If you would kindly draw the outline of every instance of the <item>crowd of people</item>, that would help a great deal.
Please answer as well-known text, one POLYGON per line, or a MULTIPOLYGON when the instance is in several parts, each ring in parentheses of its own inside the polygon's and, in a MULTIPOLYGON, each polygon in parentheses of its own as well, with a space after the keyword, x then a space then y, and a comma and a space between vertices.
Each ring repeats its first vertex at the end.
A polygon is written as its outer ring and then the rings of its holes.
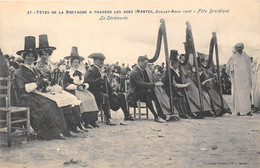
MULTIPOLYGON (((252 115, 251 110, 252 98, 259 108, 259 96, 250 94, 252 85, 251 80, 251 63, 248 55, 242 52, 244 46, 239 43, 235 47, 236 51, 227 64, 223 68, 221 72, 221 80, 222 86, 219 85, 215 65, 208 69, 203 68, 202 64, 207 61, 205 58, 197 57, 198 69, 193 65, 192 61, 185 61, 185 54, 179 54, 177 50, 171 50, 169 59, 170 69, 165 66, 163 62, 161 66, 150 63, 146 55, 137 57, 137 63, 132 66, 126 65, 123 62, 121 67, 118 62, 112 65, 104 64, 106 57, 101 53, 93 53, 87 57, 93 60, 93 64, 87 63, 83 64, 84 57, 80 56, 77 47, 73 47, 70 55, 56 63, 50 63, 50 57, 57 47, 49 46, 47 34, 39 35, 39 47, 36 49, 35 37, 31 36, 26 36, 24 49, 16 52, 20 57, 1 56, 1 76, 12 76, 12 104, 18 106, 25 106, 30 108, 31 127, 37 135, 37 139, 47 140, 56 139, 66 139, 66 137, 74 137, 76 133, 92 128, 98 128, 98 113, 103 110, 106 125, 116 125, 111 116, 110 110, 116 111, 121 109, 124 114, 124 121, 135 121, 129 112, 128 106, 133 107, 137 107, 137 101, 145 102, 151 113, 153 114, 155 122, 161 123, 178 120, 181 118, 191 118, 200 119, 206 117, 219 117, 226 113, 231 113, 231 110, 223 98, 220 87, 222 87, 223 93, 230 94, 232 89, 234 111, 239 115, 252 115), (241 66, 244 62, 248 63, 248 66, 241 66), (174 106, 171 108, 171 99, 174 106), (239 57, 242 53, 243 57, 239 57)), ((259 63, 254 66, 256 75, 259 71, 259 63)), ((254 88, 255 92, 259 92, 259 83, 254 88)), ((4 105, 3 101, 0 106, 4 105)))

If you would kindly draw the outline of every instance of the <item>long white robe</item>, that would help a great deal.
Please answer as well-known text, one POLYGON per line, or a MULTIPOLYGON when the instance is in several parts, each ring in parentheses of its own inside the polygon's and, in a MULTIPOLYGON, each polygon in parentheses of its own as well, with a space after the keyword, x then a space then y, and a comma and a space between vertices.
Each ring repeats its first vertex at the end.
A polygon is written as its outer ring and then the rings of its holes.
POLYGON ((255 105, 255 107, 260 108, 260 62, 259 58, 255 61, 254 62, 252 68, 252 82, 253 86, 252 91, 252 99, 253 103, 251 103, 255 105))
POLYGON ((233 107, 232 111, 236 113, 240 111, 241 115, 245 114, 251 111, 251 106, 250 95, 252 86, 251 67, 251 60, 249 56, 244 52, 241 53, 243 54, 240 54, 236 52, 236 53, 232 55, 228 61, 226 70, 227 74, 229 74, 231 78, 232 86, 232 91, 233 107))

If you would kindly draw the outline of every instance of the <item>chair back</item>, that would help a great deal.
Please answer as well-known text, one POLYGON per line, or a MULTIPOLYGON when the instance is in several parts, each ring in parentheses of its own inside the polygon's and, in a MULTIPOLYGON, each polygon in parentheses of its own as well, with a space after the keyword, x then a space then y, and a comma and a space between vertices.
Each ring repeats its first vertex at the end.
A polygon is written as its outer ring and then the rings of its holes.
MULTIPOLYGON (((6 77, 0 77, 0 97, 1 103, 3 99, 4 100, 3 102, 5 102, 5 107, 7 107, 11 106, 11 97, 10 99, 11 95, 10 97, 11 93, 11 85, 10 76, 6 77)), ((2 107, 2 102, 1 104, 2 107)))

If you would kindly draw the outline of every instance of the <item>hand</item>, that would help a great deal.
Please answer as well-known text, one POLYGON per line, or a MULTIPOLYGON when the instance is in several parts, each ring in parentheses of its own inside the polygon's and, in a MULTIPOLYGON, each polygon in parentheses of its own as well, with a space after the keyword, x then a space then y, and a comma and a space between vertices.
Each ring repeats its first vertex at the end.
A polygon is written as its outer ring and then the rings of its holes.
POLYGON ((84 83, 85 88, 83 89, 87 90, 89 88, 89 84, 88 83, 84 83))
POLYGON ((49 92, 53 91, 53 87, 52 86, 48 86, 46 89, 47 92, 49 92))
POLYGON ((44 78, 43 77, 43 81, 49 85, 52 83, 48 80, 49 79, 44 78))
POLYGON ((104 74, 102 75, 102 79, 104 79, 108 77, 106 76, 108 75, 104 74))
POLYGON ((10 66, 9 69, 10 71, 14 72, 16 69, 12 66, 10 66))
POLYGON ((190 83, 186 83, 185 86, 185 87, 189 87, 190 85, 190 83))
POLYGON ((156 87, 160 87, 164 85, 163 84, 162 82, 156 82, 155 85, 156 87))
POLYGON ((117 92, 113 91, 115 92, 112 92, 112 95, 114 95, 118 96, 117 92))

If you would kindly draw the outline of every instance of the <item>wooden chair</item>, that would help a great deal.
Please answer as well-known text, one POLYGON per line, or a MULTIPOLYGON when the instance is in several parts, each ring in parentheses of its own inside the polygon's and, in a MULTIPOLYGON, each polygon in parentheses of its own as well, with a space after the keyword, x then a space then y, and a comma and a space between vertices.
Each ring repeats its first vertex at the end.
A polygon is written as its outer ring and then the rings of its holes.
POLYGON ((6 120, 1 120, 1 122, 5 123, 7 127, 7 139, 8 147, 12 146, 11 145, 11 136, 14 134, 25 132, 27 136, 27 141, 31 140, 30 139, 30 112, 29 107, 17 107, 11 106, 11 78, 10 76, 8 77, 0 77, 0 90, 2 90, 0 96, 1 99, 5 99, 5 107, 0 107, 0 112, 2 113, 6 113, 6 120), (19 123, 23 123, 26 122, 26 128, 16 127, 12 127, 12 124, 19 123), (26 117, 20 118, 22 117, 15 117, 11 115, 15 113, 26 113, 26 117), (15 132, 11 133, 11 129, 13 128, 17 130, 21 130, 19 132, 15 132))
MULTIPOLYGON (((131 107, 134 109, 134 118, 137 118, 137 115, 140 120, 141 118, 141 116, 146 116, 147 120, 149 117, 149 113, 148 108, 146 104, 146 103, 140 101, 140 99, 138 99, 137 102, 137 106, 135 107, 131 107), (146 112, 144 113, 143 114, 142 109, 145 109, 146 112), (138 109, 138 112, 136 112, 136 108, 138 109)), ((129 85, 129 80, 125 80, 125 89, 126 103, 127 101, 127 96, 129 85)), ((127 102, 127 106, 128 108, 130 114, 131 112, 131 108, 128 104, 127 102)))

